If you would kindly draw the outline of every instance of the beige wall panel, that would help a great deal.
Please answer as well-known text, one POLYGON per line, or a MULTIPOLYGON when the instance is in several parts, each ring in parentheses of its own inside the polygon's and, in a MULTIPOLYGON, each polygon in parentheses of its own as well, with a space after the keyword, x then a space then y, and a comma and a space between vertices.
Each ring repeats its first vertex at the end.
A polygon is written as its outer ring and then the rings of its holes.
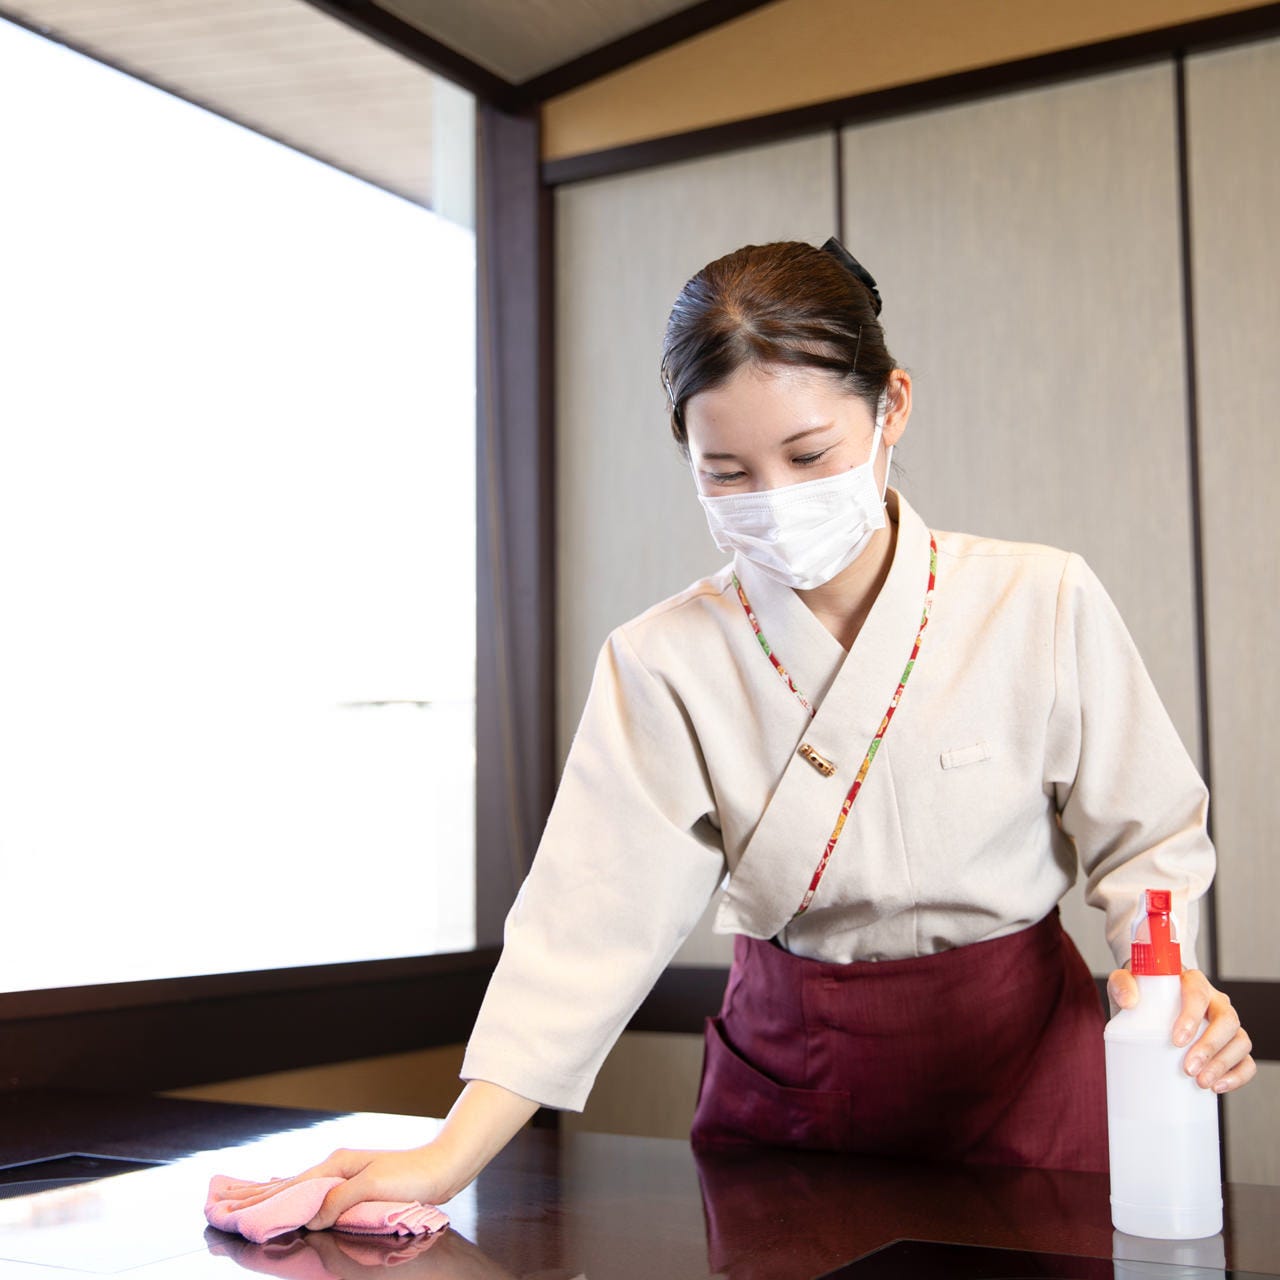
POLYGON ((1280 41, 1275 40, 1189 59, 1187 75, 1197 362, 1199 393, 1211 751, 1214 778, 1213 821, 1221 858, 1217 898, 1221 925, 1221 973, 1227 977, 1280 978, 1280 947, 1274 922, 1280 895, 1280 865, 1274 846, 1280 827, 1280 791, 1273 776, 1280 753, 1280 669, 1273 658, 1280 646, 1280 536, 1277 532, 1277 497, 1280 493, 1280 435, 1275 424, 1280 395, 1280 246, 1280 41))
POLYGON ((703 1039, 701 1035, 630 1032, 623 1035, 604 1064, 583 1113, 562 1113, 562 1128, 572 1132, 597 1132, 688 1139, 701 1075, 703 1039))
POLYGON ((1227 1179, 1234 1182, 1280 1185, 1280 1085, 1280 1062, 1265 1061, 1258 1064, 1258 1075, 1249 1085, 1224 1097, 1223 1115, 1227 1155, 1227 1179))
MULTIPOLYGON (((835 199, 832 133, 815 136, 556 189, 557 318, 558 742, 563 761, 581 713, 598 651, 610 629, 722 565, 724 558, 711 540, 689 470, 670 435, 659 369, 663 333, 672 302, 687 279, 708 262, 747 243, 796 238, 819 243, 832 233, 835 199)), ((677 958, 684 963, 729 963, 730 939, 713 936, 705 920, 677 958)))
MULTIPOLYGON (((1280 398, 1275 345, 1280 338, 1280 256, 1274 236, 1280 217, 1280 43, 1272 40, 1187 60, 1188 135, 1199 410, 1211 750, 1214 782, 1213 818, 1221 862, 1217 893, 1222 971, 1228 992, 1233 978, 1280 979, 1280 950, 1273 925, 1280 878, 1272 847, 1280 822, 1280 793, 1272 777, 1272 762, 1280 751, 1280 674, 1271 658, 1280 642, 1280 539, 1276 531, 1276 496, 1280 491, 1280 438, 1275 431, 1275 407, 1280 398)), ((1280 1062, 1262 1062, 1255 1082, 1227 1098, 1224 1107, 1230 1179, 1280 1185, 1280 1062)))
POLYGON ((461 1044, 272 1073, 173 1091, 167 1096, 229 1102, 340 1111, 371 1111, 444 1118, 463 1085, 458 1077, 465 1047, 461 1044))
MULTIPOLYGON (((1163 64, 845 130, 846 244, 880 282, 889 349, 913 375, 914 409, 907 433, 894 455, 896 482, 933 526, 1062 546, 1082 553, 1112 593, 1191 756, 1198 760, 1198 730, 1172 68, 1163 64)), ((1078 885, 1063 906, 1068 926, 1096 973, 1112 968, 1100 913, 1086 908, 1078 885)))
POLYGON ((1068 4, 1007 0, 779 0, 553 99, 543 106, 543 156, 556 159, 888 88, 1253 7, 1238 0, 1078 0, 1068 4))

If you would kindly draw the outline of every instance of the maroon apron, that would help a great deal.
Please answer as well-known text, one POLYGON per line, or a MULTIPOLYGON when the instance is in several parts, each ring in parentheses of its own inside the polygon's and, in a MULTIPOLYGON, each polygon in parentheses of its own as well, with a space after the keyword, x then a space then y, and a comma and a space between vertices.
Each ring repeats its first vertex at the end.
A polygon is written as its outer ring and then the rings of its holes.
POLYGON ((706 1021, 704 1064, 691 1136, 694 1147, 763 1144, 952 1161, 1105 1172, 1108 1168, 1103 1038, 1105 1021, 1094 979, 1061 923, 1057 906, 1038 924, 1001 937, 915 958, 838 964, 791 955, 777 943, 738 935, 721 1012, 706 1021))

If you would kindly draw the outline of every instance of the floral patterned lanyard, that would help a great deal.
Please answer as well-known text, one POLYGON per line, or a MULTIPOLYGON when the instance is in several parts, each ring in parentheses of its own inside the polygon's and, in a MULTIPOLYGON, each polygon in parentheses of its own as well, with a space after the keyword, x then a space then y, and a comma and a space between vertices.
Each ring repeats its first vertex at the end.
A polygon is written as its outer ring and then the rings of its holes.
MULTIPOLYGON (((842 832, 847 818, 896 709, 914 667, 929 618, 936 580, 937 550, 934 534, 930 530, 930 556, 929 575, 922 614, 913 647, 898 685, 879 726, 869 745, 853 783, 845 797, 834 827, 801 902, 793 917, 803 914, 810 905, 842 832)), ((735 572, 733 580, 741 604, 763 651, 783 681, 812 717, 816 715, 816 710, 800 691, 766 639, 740 581, 735 572)))

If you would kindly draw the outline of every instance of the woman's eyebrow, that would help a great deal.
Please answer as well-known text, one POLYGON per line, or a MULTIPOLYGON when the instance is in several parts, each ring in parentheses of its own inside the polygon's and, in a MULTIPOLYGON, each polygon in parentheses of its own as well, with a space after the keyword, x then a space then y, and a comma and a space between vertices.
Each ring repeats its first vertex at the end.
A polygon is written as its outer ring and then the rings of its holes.
POLYGON ((800 431, 786 438, 780 443, 784 447, 808 436, 824 431, 828 430, 834 426, 834 422, 827 422, 800 431))
MULTIPOLYGON (((785 447, 809 436, 829 429, 836 424, 829 422, 815 426, 793 434, 780 442, 780 447, 785 447)), ((738 455, 730 452, 706 452, 701 455, 703 460, 726 461, 738 461, 738 455)))

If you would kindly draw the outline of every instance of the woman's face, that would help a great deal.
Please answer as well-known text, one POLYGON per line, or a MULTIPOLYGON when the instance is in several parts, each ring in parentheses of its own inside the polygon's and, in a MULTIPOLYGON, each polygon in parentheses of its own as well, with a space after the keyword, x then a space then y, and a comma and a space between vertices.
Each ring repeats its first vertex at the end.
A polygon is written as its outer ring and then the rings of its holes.
MULTIPOLYGON (((700 391, 686 401, 683 408, 690 458, 699 492, 708 496, 764 490, 836 474, 867 462, 874 434, 874 416, 865 401, 840 388, 831 376, 811 367, 773 364, 766 366, 742 365, 720 386, 700 391)), ((886 449, 901 437, 910 409, 910 377, 903 370, 892 373, 882 443, 875 460, 876 483, 884 491, 886 449)))

